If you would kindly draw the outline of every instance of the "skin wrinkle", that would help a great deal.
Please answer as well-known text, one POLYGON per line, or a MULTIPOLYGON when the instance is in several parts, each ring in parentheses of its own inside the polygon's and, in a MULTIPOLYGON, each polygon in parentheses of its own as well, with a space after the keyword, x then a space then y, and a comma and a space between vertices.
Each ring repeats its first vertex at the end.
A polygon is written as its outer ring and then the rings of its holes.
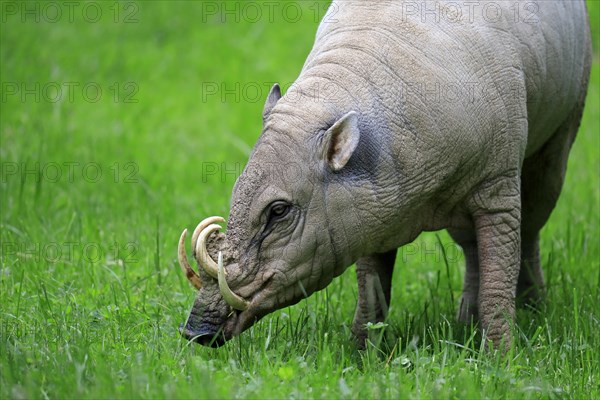
MULTIPOLYGON (((319 77, 326 80, 336 82, 328 76, 318 74, 314 69, 325 67, 329 65, 332 65, 336 67, 341 68, 349 72, 356 78, 362 81, 365 81, 369 83, 372 83, 368 78, 362 75, 363 71, 356 71, 335 60, 327 60, 320 62, 316 65, 306 68, 302 73, 307 77, 319 77)), ((348 95, 348 96, 352 98, 354 103, 358 103, 358 100, 349 89, 345 87, 340 85, 335 85, 345 91, 348 95)), ((349 49, 346 48, 341 50, 339 49, 335 49, 329 50, 332 52, 336 51, 336 56, 341 51, 346 51, 349 49)), ((371 54, 364 52, 368 55, 374 58, 371 54)), ((354 50, 359 50, 358 48, 354 50)))
MULTIPOLYGON (((343 65, 333 61, 328 62, 317 65, 320 67, 328 65, 334 65, 338 67, 342 68, 353 74, 354 76, 359 77, 359 75, 354 71, 350 69, 343 66, 343 65)), ((318 78, 330 81, 335 81, 329 77, 325 75, 321 75, 312 69, 307 71, 307 76, 314 78, 318 78)), ((350 90, 344 87, 340 88, 345 91, 348 96, 352 99, 354 104, 358 103, 358 100, 354 96, 350 90)), ((361 79, 365 79, 362 76, 361 79)))
POLYGON ((323 268, 323 267, 319 259, 313 256, 310 260, 311 266, 310 270, 311 274, 307 277, 303 279, 308 281, 306 282, 305 287, 310 287, 311 293, 317 290, 319 290, 327 286, 333 279, 336 276, 343 272, 345 268, 336 267, 327 269, 323 268), (314 277, 318 279, 313 280, 309 280, 310 277, 314 277), (316 269, 316 274, 311 272, 316 269), (326 270, 330 274, 325 275, 326 270))
MULTIPOLYGON (((376 52, 370 51, 370 49, 365 48, 358 46, 347 46, 342 49, 337 48, 331 49, 321 53, 321 56, 324 56, 330 53, 334 53, 334 55, 338 55, 340 51, 345 52, 357 52, 370 58, 372 58, 376 65, 383 67, 389 72, 394 73, 394 71, 386 65, 380 57, 378 57, 376 52)), ((325 65, 332 64, 345 69, 353 73, 358 79, 367 81, 367 82, 371 83, 370 87, 373 87, 372 82, 368 80, 368 78, 362 75, 366 71, 355 71, 341 63, 336 62, 329 60, 331 61, 321 61, 316 65, 312 67, 307 68, 305 72, 311 71, 311 68, 320 67, 325 65)), ((352 66, 356 67, 358 64, 353 64, 352 66)), ((368 70, 367 73, 372 70, 368 70)))
MULTIPOLYGON (((309 274, 299 275, 302 271, 295 269, 292 270, 292 276, 289 276, 282 271, 278 269, 276 275, 284 278, 277 282, 279 289, 275 293, 278 303, 280 298, 286 302, 291 300, 284 295, 289 292, 289 289, 297 290, 297 282, 305 280, 309 280, 310 276, 312 276, 312 272, 313 268, 311 267, 308 273, 309 274)), ((303 284, 305 288, 311 289, 309 284, 303 284)), ((310 263, 314 263, 315 259, 313 257, 310 263)), ((293 293, 297 294, 296 292, 293 293)))
POLYGON ((442 204, 447 204, 451 198, 455 198, 459 197, 462 198, 466 194, 458 196, 456 195, 458 191, 464 191, 464 186, 474 186, 472 185, 464 185, 464 182, 467 177, 472 175, 474 173, 470 167, 470 163, 471 159, 475 157, 475 155, 471 155, 470 157, 463 161, 460 168, 464 171, 459 175, 457 175, 455 179, 449 181, 447 187, 445 187, 439 192, 442 193, 443 197, 440 200, 440 207, 442 207, 442 204), (448 196, 443 196, 443 194, 447 193, 448 196), (463 185, 458 184, 463 182, 463 185))
MULTIPOLYGON (((440 24, 440 31, 444 34, 447 39, 457 44, 460 50, 464 51, 471 56, 472 60, 475 59, 474 54, 471 50, 472 46, 467 42, 471 39, 471 35, 465 36, 457 35, 453 30, 455 26, 456 22, 449 22, 445 26, 444 23, 440 24)), ((468 69, 468 65, 466 62, 462 64, 468 69)), ((458 72, 462 71, 459 68, 458 72)), ((465 29, 464 25, 462 28, 465 29)), ((459 62, 462 60, 458 60, 459 62)))
MULTIPOLYGON (((399 47, 403 45, 407 46, 410 51, 403 52, 406 56, 411 57, 420 62, 424 60, 434 61, 430 58, 432 54, 425 53, 421 48, 410 42, 405 42, 401 40, 397 40, 398 38, 396 33, 390 30, 380 26, 377 27, 369 26, 363 27, 346 27, 338 31, 339 33, 356 34, 360 34, 354 31, 366 31, 370 33, 381 33, 385 41, 389 41, 392 42, 399 47), (418 56, 414 54, 418 52, 418 56)), ((442 62, 438 64, 434 64, 434 67, 442 69, 446 67, 442 62)), ((319 55, 329 50, 320 49, 319 55)))
POLYGON ((284 107, 276 105, 270 113, 266 120, 265 127, 261 136, 265 135, 265 133, 270 131, 274 131, 283 136, 286 134, 282 131, 277 131, 275 125, 281 121, 279 120, 292 119, 298 119, 298 122, 305 122, 301 120, 295 115, 289 112, 289 110, 284 107))
POLYGON ((337 254, 338 254, 333 237, 332 226, 333 226, 330 222, 330 217, 328 211, 329 210, 327 194, 329 191, 329 183, 326 179, 324 182, 324 187, 322 199, 324 207, 325 219, 325 224, 328 234, 328 239, 331 249, 331 254, 334 259, 334 265, 338 265, 338 259, 337 254))
MULTIPOLYGON (((330 61, 328 62, 322 62, 317 66, 321 66, 332 65, 341 66, 345 69, 361 79, 371 83, 373 82, 365 78, 359 76, 357 72, 354 71, 347 67, 341 65, 341 64, 330 61)), ((384 65, 384 66, 393 76, 396 79, 405 87, 408 87, 407 83, 394 71, 390 68, 384 65)), ((308 68, 306 71, 307 76, 318 76, 324 79, 330 79, 327 77, 318 75, 314 72, 314 68, 308 68)), ((387 110, 395 112, 392 108, 386 106, 386 102, 382 100, 380 103, 387 110)), ((401 123, 395 121, 393 118, 388 121, 393 124, 397 124, 398 127, 403 128, 405 127, 399 124, 401 123)), ((342 89, 352 97, 355 101, 357 103, 356 99, 352 95, 349 90, 342 86, 342 89)), ((425 106, 424 102, 419 105, 423 107, 425 106)))
MULTIPOLYGON (((493 54, 490 54, 491 50, 486 51, 480 46, 467 46, 466 48, 469 53, 473 55, 477 54, 470 49, 478 50, 479 58, 485 60, 489 59, 494 60, 493 54)), ((486 64, 488 63, 481 63, 482 66, 480 70, 484 72, 485 76, 480 78, 478 82, 492 82, 494 85, 497 93, 500 93, 494 79, 492 79, 492 73, 486 69, 483 68, 483 65, 494 65, 494 63, 486 64)), ((506 103, 504 103, 503 110, 506 111, 506 107, 506 103)), ((507 120, 507 116, 506 112, 505 112, 504 116, 505 116, 504 120, 507 120)), ((500 130, 500 133, 503 133, 503 130, 500 130)), ((479 65, 478 63, 474 65, 479 65)))
MULTIPOLYGON (((301 126, 306 125, 307 121, 297 115, 292 114, 287 110, 283 107, 276 105, 269 117, 269 118, 274 120, 270 124, 267 121, 267 128, 265 128, 264 132, 275 133, 283 137, 287 140, 291 140, 295 141, 297 139, 290 135, 287 131, 293 130, 291 128, 286 131, 281 130, 274 127, 275 123, 276 117, 281 117, 276 121, 287 120, 292 119, 290 120, 296 121, 290 126, 301 126)), ((295 142, 295 144, 299 144, 299 142, 295 142)))
POLYGON ((265 130, 269 132, 269 139, 266 140, 265 144, 272 153, 276 155, 280 154, 285 151, 288 151, 292 153, 295 151, 294 146, 297 147, 301 143, 298 138, 283 131, 276 128, 273 123, 271 127, 265 130))
MULTIPOLYGON (((325 269, 320 267, 320 265, 316 267, 315 265, 317 261, 317 257, 313 257, 310 261, 309 277, 313 277, 313 276, 317 279, 308 281, 314 281, 321 282, 325 281, 324 276, 325 269)), ((314 288, 309 288, 312 289, 316 289, 314 288)))
MULTIPOLYGON (((364 77, 360 76, 359 72, 353 70, 341 64, 331 61, 319 63, 319 67, 330 65, 334 65, 342 68, 353 74, 356 77, 367 82, 372 86, 374 86, 374 82, 364 77)), ((377 96, 379 101, 377 104, 381 106, 385 110, 392 112, 396 112, 391 107, 387 107, 384 99, 380 96, 378 91, 374 91, 377 96)), ((322 75, 316 74, 313 69, 309 69, 306 73, 313 77, 320 77, 327 80, 327 77, 322 75)), ((359 103, 355 96, 347 88, 341 87, 352 99, 355 104, 359 103)), ((397 122, 391 119, 390 122, 398 127, 403 128, 400 122, 397 122)))
POLYGON ((341 233, 340 231, 338 242, 342 242, 346 245, 342 245, 338 246, 340 248, 349 249, 353 247, 352 244, 352 240, 349 238, 352 238, 352 235, 348 233, 347 225, 342 223, 341 228, 341 233))
MULTIPOLYGON (((300 118, 298 115, 293 118, 298 121, 290 127, 290 131, 297 131, 298 127, 302 127, 302 134, 296 136, 299 138, 295 141, 296 147, 302 147, 307 139, 311 137, 316 136, 322 128, 322 125, 314 129, 310 129, 310 125, 315 123, 304 118, 300 118)), ((334 120, 330 123, 323 124, 328 128, 336 121, 334 120)), ((281 113, 281 108, 277 109, 277 113, 281 113)), ((298 108, 294 108, 295 112, 299 112, 298 108)), ((334 112, 333 107, 330 111, 330 114, 334 112)), ((282 135, 282 137, 289 137, 289 135, 287 136, 282 135)), ((279 104, 275 107, 279 107, 279 104)), ((312 100, 308 100, 309 102, 312 100)))

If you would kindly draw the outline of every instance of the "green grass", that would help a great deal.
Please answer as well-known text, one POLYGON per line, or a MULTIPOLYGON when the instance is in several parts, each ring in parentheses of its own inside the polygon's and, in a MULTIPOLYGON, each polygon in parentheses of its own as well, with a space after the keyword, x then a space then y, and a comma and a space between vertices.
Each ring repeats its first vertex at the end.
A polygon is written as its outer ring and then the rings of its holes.
MULTIPOLYGON (((454 323, 455 306, 462 286, 463 259, 446 234, 425 234, 399 254, 386 344, 358 352, 349 337, 357 291, 352 268, 323 291, 293 307, 272 314, 219 350, 190 345, 178 335, 177 326, 186 319, 195 294, 176 266, 176 243, 182 228, 192 228, 203 216, 226 215, 235 177, 202 174, 215 165, 232 170, 243 166, 260 131, 262 105, 269 82, 293 83, 312 44, 317 23, 311 2, 303 3, 302 19, 295 23, 277 7, 272 24, 265 15, 259 22, 202 19, 202 3, 141 2, 133 24, 122 21, 136 7, 122 8, 115 24, 113 2, 99 3, 103 16, 94 24, 82 17, 83 2, 75 10, 71 23, 66 9, 60 22, 25 20, 9 14, 4 2, 0 49, 2 96, 0 126, 2 173, 1 186, 0 349, 0 398, 339 398, 599 398, 600 373, 600 242, 600 125, 600 70, 597 55, 584 120, 572 152, 565 186, 556 210, 542 233, 542 257, 549 286, 548 303, 545 312, 519 311, 515 344, 505 357, 482 352, 477 330, 454 323), (202 97, 207 82, 248 91, 259 81, 263 92, 258 100, 213 96, 202 97), (56 102, 51 82, 63 83, 63 98, 56 102), (65 82, 76 82, 72 101, 66 94, 65 82), (445 264, 439 244, 446 250, 449 268, 445 264), (95 87, 103 90, 96 101, 95 87), (23 88, 34 91, 23 97, 23 88), (91 83, 85 95, 80 89, 91 83)), ((599 3, 589 2, 593 21, 598 21, 599 3)), ((374 327, 375 339, 383 331, 374 327)))

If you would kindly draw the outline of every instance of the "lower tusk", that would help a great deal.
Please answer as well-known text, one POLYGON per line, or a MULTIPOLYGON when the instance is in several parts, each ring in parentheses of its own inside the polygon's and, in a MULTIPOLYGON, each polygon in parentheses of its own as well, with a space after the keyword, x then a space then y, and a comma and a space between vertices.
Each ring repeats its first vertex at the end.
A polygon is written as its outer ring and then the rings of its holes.
POLYGON ((182 233, 179 241, 178 248, 178 260, 181 268, 187 278, 196 289, 200 289, 202 285, 200 277, 197 274, 190 266, 188 262, 187 256, 185 248, 185 241, 187 233, 187 228, 182 233))
POLYGON ((224 270, 222 258, 222 254, 223 253, 219 252, 218 259, 218 282, 220 291, 223 297, 228 304, 233 308, 237 310, 243 311, 248 308, 249 302, 233 292, 229 287, 226 280, 226 271, 224 270))

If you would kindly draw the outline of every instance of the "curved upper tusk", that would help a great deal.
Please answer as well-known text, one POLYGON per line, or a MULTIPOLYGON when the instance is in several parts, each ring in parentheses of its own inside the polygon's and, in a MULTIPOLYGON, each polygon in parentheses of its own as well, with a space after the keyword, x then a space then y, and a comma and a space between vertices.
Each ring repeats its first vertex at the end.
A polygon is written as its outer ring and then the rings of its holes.
POLYGON ((221 226, 216 224, 212 224, 202 230, 200 234, 196 243, 196 257, 197 261, 202 268, 211 276, 216 279, 218 279, 218 266, 210 256, 206 248, 206 240, 210 234, 221 229, 221 226))
POLYGON ((223 253, 219 252, 218 259, 218 282, 220 291, 223 297, 228 304, 233 308, 237 310, 243 311, 248 308, 249 302, 233 292, 229 287, 226 280, 226 271, 224 270, 222 258, 222 254, 223 253))
POLYGON ((193 233, 192 238, 192 243, 191 241, 193 251, 196 258, 197 256, 196 252, 197 242, 198 238, 201 232, 209 226, 209 225, 217 223, 225 223, 225 219, 221 217, 217 216, 213 216, 205 219, 198 224, 193 233))
POLYGON ((187 278, 196 289, 200 289, 202 285, 201 280, 197 273, 191 268, 188 262, 187 256, 185 248, 185 241, 187 233, 187 228, 181 234, 178 246, 178 260, 181 268, 187 278))

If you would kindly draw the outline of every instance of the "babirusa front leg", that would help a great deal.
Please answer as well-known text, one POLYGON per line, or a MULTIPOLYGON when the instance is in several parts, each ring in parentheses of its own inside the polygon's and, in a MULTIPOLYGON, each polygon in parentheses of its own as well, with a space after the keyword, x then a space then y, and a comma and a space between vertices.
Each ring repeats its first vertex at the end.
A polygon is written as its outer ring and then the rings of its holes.
POLYGON ((381 254, 376 254, 359 259, 356 264, 358 287, 358 298, 356 310, 353 323, 352 330, 358 342, 359 347, 364 347, 368 335, 367 322, 375 323, 383 321, 387 315, 388 308, 390 303, 391 287, 391 279, 396 256, 396 249, 387 253, 381 254))
POLYGON ((519 175, 515 172, 494 180, 483 185, 473 199, 475 208, 473 212, 478 246, 480 270, 480 281, 478 301, 479 315, 484 336, 493 343, 495 349, 507 350, 510 344, 510 328, 514 318, 516 290, 520 265, 520 213, 520 182, 519 175))

